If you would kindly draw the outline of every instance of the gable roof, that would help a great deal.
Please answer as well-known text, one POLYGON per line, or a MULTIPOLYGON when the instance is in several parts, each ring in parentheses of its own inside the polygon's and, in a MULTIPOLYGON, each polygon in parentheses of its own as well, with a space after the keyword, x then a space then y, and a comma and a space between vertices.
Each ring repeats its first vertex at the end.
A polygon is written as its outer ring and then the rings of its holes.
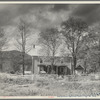
POLYGON ((84 68, 80 65, 76 67, 75 70, 83 70, 84 68))

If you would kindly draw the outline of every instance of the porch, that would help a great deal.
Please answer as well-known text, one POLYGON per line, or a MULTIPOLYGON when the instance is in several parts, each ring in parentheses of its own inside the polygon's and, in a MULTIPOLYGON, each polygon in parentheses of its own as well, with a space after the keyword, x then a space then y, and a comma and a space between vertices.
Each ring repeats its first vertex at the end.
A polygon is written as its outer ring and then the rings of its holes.
MULTIPOLYGON (((70 69, 67 69, 69 68, 65 65, 53 65, 53 70, 52 74, 65 75, 70 75, 70 69)), ((44 72, 47 74, 51 74, 52 68, 52 66, 50 65, 40 64, 38 65, 39 69, 39 73, 44 72)))

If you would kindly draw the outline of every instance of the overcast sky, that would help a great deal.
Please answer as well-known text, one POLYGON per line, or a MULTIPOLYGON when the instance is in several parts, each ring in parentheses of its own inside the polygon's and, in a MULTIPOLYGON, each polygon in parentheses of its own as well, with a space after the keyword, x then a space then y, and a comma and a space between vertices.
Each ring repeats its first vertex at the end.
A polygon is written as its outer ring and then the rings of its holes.
MULTIPOLYGON (((14 44, 14 37, 16 33, 15 31, 16 23, 19 21, 17 21, 20 16, 25 16, 28 21, 32 24, 32 28, 31 37, 30 41, 33 42, 37 39, 38 36, 37 35, 41 30, 46 28, 51 27, 59 26, 62 21, 67 20, 70 16, 82 18, 84 20, 89 24, 87 25, 92 25, 99 22, 100 20, 100 5, 98 4, 70 4, 62 4, 64 5, 56 4, 44 4, 46 5, 40 4, 41 5, 37 4, 38 5, 34 4, 4 4, 6 5, 1 4, 0 7, 0 27, 5 27, 8 38, 10 38, 9 44, 10 42, 9 50, 15 49, 14 44)), ((38 46, 36 46, 36 50, 35 48, 34 53, 33 50, 28 54, 34 55, 32 54, 37 55, 38 51, 40 47, 38 46)))

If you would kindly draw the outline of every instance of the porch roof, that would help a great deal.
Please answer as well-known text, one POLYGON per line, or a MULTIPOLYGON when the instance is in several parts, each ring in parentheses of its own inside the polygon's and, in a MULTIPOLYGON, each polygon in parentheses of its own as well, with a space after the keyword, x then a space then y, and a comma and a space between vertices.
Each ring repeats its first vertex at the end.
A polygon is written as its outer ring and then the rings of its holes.
POLYGON ((79 66, 74 69, 76 70, 83 70, 84 69, 80 64, 79 66))
MULTIPOLYGON (((46 66, 47 67, 52 65, 50 64, 45 63, 47 64, 44 63, 40 63, 42 64, 38 64, 38 66, 46 66)), ((54 64, 54 66, 56 66, 61 67, 59 66, 63 67, 66 67, 68 65, 64 64, 54 64)))

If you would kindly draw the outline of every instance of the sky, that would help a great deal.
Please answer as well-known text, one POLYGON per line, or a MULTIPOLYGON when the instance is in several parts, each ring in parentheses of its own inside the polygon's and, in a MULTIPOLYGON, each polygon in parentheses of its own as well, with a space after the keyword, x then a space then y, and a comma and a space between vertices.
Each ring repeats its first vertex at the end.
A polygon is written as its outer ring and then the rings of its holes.
POLYGON ((21 17, 28 21, 31 25, 30 38, 29 44, 31 44, 31 43, 36 45, 29 53, 31 55, 38 55, 38 50, 39 52, 40 46, 36 44, 38 43, 36 42, 38 39, 38 34, 44 29, 49 28, 56 27, 60 26, 61 23, 66 20, 70 17, 78 17, 82 19, 87 22, 88 25, 93 25, 97 23, 99 23, 100 19, 100 5, 98 4, 0 4, 0 27, 4 27, 5 29, 6 34, 9 40, 9 45, 8 50, 12 50, 16 49, 15 44, 16 43, 15 39, 16 33, 17 35, 16 27, 18 24, 18 19, 21 17))

